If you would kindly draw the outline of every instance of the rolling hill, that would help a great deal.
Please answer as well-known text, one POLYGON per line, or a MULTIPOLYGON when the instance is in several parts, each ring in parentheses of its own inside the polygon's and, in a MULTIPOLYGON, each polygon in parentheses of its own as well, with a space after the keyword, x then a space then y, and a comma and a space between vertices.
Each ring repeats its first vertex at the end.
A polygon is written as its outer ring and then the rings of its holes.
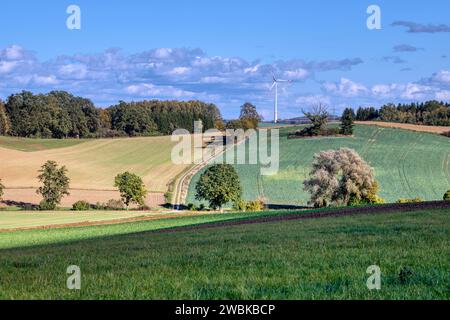
POLYGON ((171 160, 171 151, 174 144, 170 136, 154 137, 87 140, 40 140, 5 137, 0 138, 0 177, 7 188, 4 199, 37 203, 39 199, 34 190, 38 185, 37 177, 40 166, 47 160, 53 160, 67 167, 69 176, 71 180, 72 198, 66 198, 62 205, 70 205, 75 200, 85 199, 94 203, 98 201, 106 201, 117 196, 114 187, 114 178, 117 174, 128 170, 141 176, 150 192, 164 193, 167 189, 167 184, 188 166, 186 165, 174 165, 171 160))
MULTIPOLYGON (((260 165, 236 165, 244 191, 243 197, 248 200, 264 197, 268 204, 281 205, 306 205, 310 195, 303 190, 302 182, 307 178, 314 154, 321 151, 346 147, 355 149, 375 170, 375 175, 381 186, 381 195, 387 202, 394 202, 400 198, 411 198, 420 197, 426 200, 441 200, 444 192, 450 188, 450 139, 434 134, 384 127, 364 125, 356 125, 354 137, 329 137, 305 139, 287 139, 288 133, 296 129, 290 128, 280 128, 280 168, 278 174, 271 176, 260 176, 260 165)), ((191 181, 187 202, 198 203, 195 199, 195 186, 201 171, 191 181)))

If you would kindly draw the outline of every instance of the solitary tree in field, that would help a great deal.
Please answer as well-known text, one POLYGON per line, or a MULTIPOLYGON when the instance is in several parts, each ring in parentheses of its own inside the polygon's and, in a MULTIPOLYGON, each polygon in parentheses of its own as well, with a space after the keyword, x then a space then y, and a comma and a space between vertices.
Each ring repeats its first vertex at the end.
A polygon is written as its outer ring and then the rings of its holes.
POLYGON ((241 106, 240 118, 239 119, 243 125, 244 129, 256 129, 258 125, 262 118, 258 113, 256 107, 252 104, 248 102, 241 106))
POLYGON ((135 203, 142 206, 145 202, 145 198, 148 193, 143 182, 141 178, 135 174, 127 172, 121 173, 123 174, 118 174, 115 178, 115 185, 119 190, 122 200, 126 204, 127 210, 131 203, 135 203))
POLYGON ((239 178, 235 169, 232 165, 226 164, 218 164, 210 167, 201 175, 196 187, 196 200, 205 200, 210 203, 210 207, 215 210, 220 208, 228 202, 237 202, 241 197, 242 191, 239 178))
POLYGON ((352 135, 353 133, 354 120, 355 116, 353 109, 349 108, 346 108, 343 113, 341 119, 341 129, 340 127, 341 134, 346 135, 352 135))
POLYGON ((41 168, 39 171, 40 175, 38 177, 39 181, 44 185, 38 188, 37 193, 43 197, 43 202, 41 203, 41 207, 50 210, 54 210, 61 200, 65 195, 69 195, 68 189, 70 180, 67 176, 67 170, 65 166, 58 168, 56 161, 47 161, 41 168))
POLYGON ((3 184, 2 185, 2 181, 0 178, 0 201, 2 201, 2 198, 4 194, 4 188, 5 188, 3 184))
POLYGON ((309 204, 319 207, 331 205, 352 205, 362 203, 379 203, 383 201, 377 194, 379 186, 374 177, 372 168, 360 157, 356 151, 346 148, 326 151, 314 155, 313 168, 310 174, 310 178, 304 182, 305 190, 311 192, 311 198, 309 204))
POLYGON ((312 125, 312 127, 310 128, 312 135, 319 135, 324 128, 325 130, 326 124, 327 126, 329 114, 326 106, 320 103, 311 108, 311 110, 307 112, 308 111, 302 111, 307 118, 311 121, 312 125))

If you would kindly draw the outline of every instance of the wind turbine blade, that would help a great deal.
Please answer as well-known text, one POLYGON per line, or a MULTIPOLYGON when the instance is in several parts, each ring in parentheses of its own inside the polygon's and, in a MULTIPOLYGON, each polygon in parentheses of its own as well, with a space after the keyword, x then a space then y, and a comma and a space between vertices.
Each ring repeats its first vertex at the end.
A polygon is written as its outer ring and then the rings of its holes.
POLYGON ((273 89, 276 84, 276 81, 274 81, 270 89, 271 91, 273 89))

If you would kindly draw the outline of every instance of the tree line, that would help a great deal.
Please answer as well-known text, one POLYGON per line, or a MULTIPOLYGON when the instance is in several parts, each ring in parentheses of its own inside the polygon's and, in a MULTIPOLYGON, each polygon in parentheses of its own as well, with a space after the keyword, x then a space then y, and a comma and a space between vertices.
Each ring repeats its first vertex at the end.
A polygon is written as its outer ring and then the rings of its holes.
POLYGON ((194 132, 194 121, 201 120, 205 130, 213 128, 223 121, 219 110, 214 104, 210 104, 199 101, 161 101, 155 100, 135 102, 128 102, 121 101, 117 104, 105 109, 98 108, 88 99, 77 97, 65 91, 53 91, 47 94, 34 94, 30 92, 25 91, 9 96, 4 104, 0 99, 0 135, 7 135, 23 137, 46 138, 93 138, 123 136, 143 136, 171 134, 175 129, 182 128, 194 132))
POLYGON ((360 121, 381 120, 381 121, 407 123, 412 124, 430 125, 439 126, 450 126, 450 104, 433 100, 421 103, 399 104, 398 105, 392 104, 388 104, 384 105, 378 110, 373 107, 358 107, 356 114, 356 120, 360 121))

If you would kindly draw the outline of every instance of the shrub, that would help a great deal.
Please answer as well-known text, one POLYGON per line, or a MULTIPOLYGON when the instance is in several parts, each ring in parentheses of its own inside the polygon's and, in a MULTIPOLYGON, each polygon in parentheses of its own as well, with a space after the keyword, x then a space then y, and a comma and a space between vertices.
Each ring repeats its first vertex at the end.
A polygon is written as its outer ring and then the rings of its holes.
POLYGON ((191 203, 190 202, 187 206, 187 209, 191 211, 197 211, 197 208, 195 204, 191 203))
POLYGON ((443 199, 443 200, 448 201, 450 201, 450 190, 449 190, 444 194, 443 199))
POLYGON ((108 209, 106 204, 105 203, 97 202, 94 206, 93 204, 93 209, 98 210, 106 210, 108 209))
POLYGON ((237 211, 246 211, 247 207, 247 202, 244 200, 241 199, 239 200, 235 202, 234 201, 233 209, 237 211))
POLYGON ((256 200, 255 200, 247 202, 246 209, 246 211, 250 211, 255 212, 264 210, 265 206, 265 203, 263 199, 258 199, 256 200))
POLYGON ((139 210, 144 211, 149 211, 153 209, 149 206, 145 204, 140 206, 139 205, 139 210))
POLYGON ((400 203, 398 204, 405 203, 419 203, 425 201, 421 198, 417 197, 418 198, 402 198, 398 199, 396 203, 400 203))
POLYGON ((42 200, 39 204, 39 210, 44 211, 51 211, 56 209, 56 205, 55 203, 44 200, 42 200))
POLYGON ((72 210, 75 211, 86 211, 90 210, 91 207, 89 203, 86 201, 81 200, 76 202, 72 205, 72 210))
POLYGON ((125 206, 123 202, 121 200, 111 199, 106 203, 106 210, 125 210, 125 206))

